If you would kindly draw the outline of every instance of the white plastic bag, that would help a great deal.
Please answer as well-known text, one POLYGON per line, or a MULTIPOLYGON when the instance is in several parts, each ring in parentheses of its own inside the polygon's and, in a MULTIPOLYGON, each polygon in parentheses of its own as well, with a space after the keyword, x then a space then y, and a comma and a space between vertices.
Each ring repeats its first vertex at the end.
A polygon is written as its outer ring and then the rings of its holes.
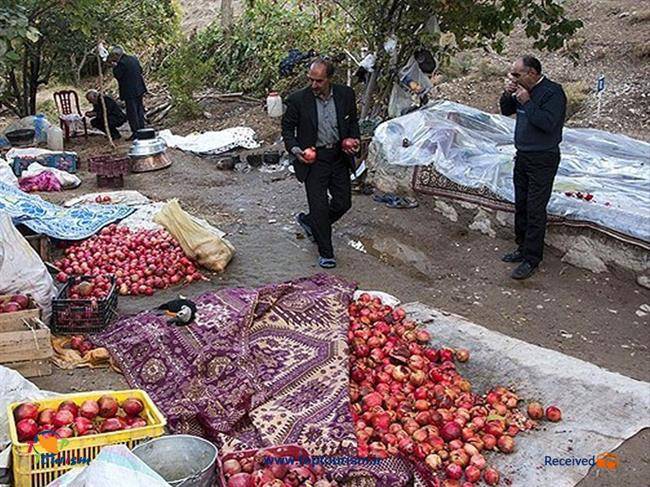
POLYGON ((0 215, 0 294, 30 294, 42 312, 42 320, 46 325, 50 320, 52 299, 57 295, 53 280, 41 259, 36 252, 14 226, 9 215, 0 215))
POLYGON ((0 181, 12 186, 18 187, 18 180, 13 171, 10 164, 6 161, 0 157, 0 181))
POLYGON ((49 484, 48 487, 113 487, 117 486, 124 487, 168 487, 169 485, 164 479, 130 451, 125 445, 104 446, 97 457, 87 466, 82 469, 75 468, 49 484))
POLYGON ((414 56, 411 56, 406 64, 400 71, 398 75, 398 82, 394 84, 389 101, 388 113, 391 118, 399 117, 405 113, 412 107, 418 105, 418 100, 423 98, 426 94, 430 92, 433 86, 429 77, 422 72, 414 56))

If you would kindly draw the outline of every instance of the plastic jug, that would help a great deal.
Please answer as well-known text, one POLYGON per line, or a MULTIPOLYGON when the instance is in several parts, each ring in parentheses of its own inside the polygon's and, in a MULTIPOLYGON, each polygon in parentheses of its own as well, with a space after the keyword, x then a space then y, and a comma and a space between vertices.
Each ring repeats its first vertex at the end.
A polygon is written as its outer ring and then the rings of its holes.
POLYGON ((63 132, 58 126, 51 125, 47 130, 47 145, 50 150, 57 151, 63 151, 64 147, 63 142, 63 132))
POLYGON ((283 106, 282 99, 277 92, 270 92, 266 100, 267 110, 268 116, 273 118, 277 118, 282 116, 283 112, 283 106))
POLYGON ((45 124, 45 118, 44 114, 37 114, 34 119, 34 127, 35 133, 34 140, 37 142, 46 142, 47 138, 47 134, 45 124))

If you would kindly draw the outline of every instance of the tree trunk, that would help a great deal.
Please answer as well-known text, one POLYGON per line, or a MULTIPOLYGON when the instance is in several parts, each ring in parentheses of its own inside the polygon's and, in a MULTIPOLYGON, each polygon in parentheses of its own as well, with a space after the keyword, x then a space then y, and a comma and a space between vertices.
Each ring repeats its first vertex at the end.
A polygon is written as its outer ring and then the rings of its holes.
POLYGON ((233 15, 232 0, 221 0, 221 27, 228 30, 232 23, 233 19, 233 15))
POLYGON ((370 78, 366 87, 361 103, 361 107, 360 120, 365 119, 368 115, 370 108, 372 97, 376 88, 379 71, 379 67, 377 62, 376 62, 374 70, 371 74, 370 78))

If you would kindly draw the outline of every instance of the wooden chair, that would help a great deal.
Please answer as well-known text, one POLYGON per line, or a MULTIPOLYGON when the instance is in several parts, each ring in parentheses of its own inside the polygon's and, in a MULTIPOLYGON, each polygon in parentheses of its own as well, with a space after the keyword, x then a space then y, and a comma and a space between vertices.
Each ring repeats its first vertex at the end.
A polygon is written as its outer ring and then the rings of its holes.
POLYGON ((78 94, 73 90, 64 90, 53 93, 53 95, 59 116, 60 126, 64 133, 64 139, 67 141, 77 133, 71 130, 71 122, 63 117, 67 115, 79 115, 83 121, 84 133, 86 139, 88 136, 87 122, 84 115, 81 111, 78 94))

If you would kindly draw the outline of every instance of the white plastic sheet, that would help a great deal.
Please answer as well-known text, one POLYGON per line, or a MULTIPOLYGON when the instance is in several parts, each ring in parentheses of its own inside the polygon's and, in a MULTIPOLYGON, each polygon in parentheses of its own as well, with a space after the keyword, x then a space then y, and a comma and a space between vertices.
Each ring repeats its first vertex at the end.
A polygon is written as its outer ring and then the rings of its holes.
POLYGON ((30 294, 41 311, 41 319, 45 324, 49 324, 52 304, 52 300, 56 295, 56 290, 52 278, 40 257, 14 226, 9 215, 3 213, 0 217, 0 294, 30 294))
POLYGON ((511 455, 496 455, 490 460, 504 476, 510 478, 512 487, 537 486, 570 487, 578 483, 588 472, 590 465, 560 466, 544 466, 545 458, 590 458, 612 450, 642 429, 650 426, 650 384, 607 371, 593 364, 492 331, 470 322, 459 316, 441 312, 420 303, 403 305, 410 317, 426 325, 432 336, 433 345, 470 349, 470 361, 459 365, 460 370, 472 383, 474 392, 484 393, 491 386, 516 384, 519 398, 541 399, 544 403, 557 405, 563 413, 563 420, 557 423, 543 422, 544 428, 517 436, 517 447, 511 455))
POLYGON ((174 135, 170 130, 164 130, 158 133, 160 138, 164 140, 169 147, 177 148, 181 150, 201 154, 210 154, 212 155, 226 152, 237 147, 242 147, 246 149, 253 149, 259 147, 259 143, 255 139, 255 134, 254 130, 248 127, 235 127, 223 130, 200 133, 195 133, 185 136, 174 135))
POLYGON ((164 479, 130 451, 125 445, 113 445, 102 448, 98 456, 86 467, 74 469, 49 484, 48 487, 113 487, 117 486, 124 487, 165 487, 170 485, 164 479))
MULTIPOLYGON (((422 109, 384 123, 377 128, 374 138, 378 164, 405 166, 434 166, 435 170, 456 183, 471 188, 487 188, 507 201, 514 202, 514 189, 512 180, 514 148, 514 119, 485 112, 453 102, 443 101, 430 104, 422 109)), ((565 129, 561 146, 562 158, 548 209, 550 213, 571 219, 591 222, 650 243, 650 143, 611 133, 592 129, 565 129), (577 191, 593 194, 593 199, 589 202, 564 194, 577 191)))

